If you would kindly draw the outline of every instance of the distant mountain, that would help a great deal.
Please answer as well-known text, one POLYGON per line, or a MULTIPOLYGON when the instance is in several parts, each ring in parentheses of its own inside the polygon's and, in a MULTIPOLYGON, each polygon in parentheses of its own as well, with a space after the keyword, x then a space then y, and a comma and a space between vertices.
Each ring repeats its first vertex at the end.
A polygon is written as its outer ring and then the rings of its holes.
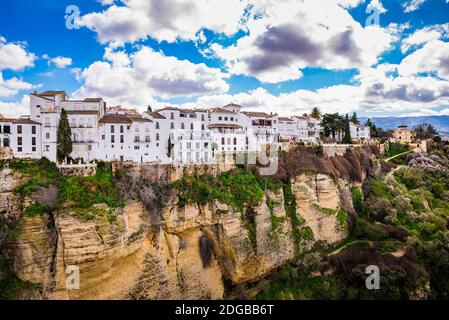
MULTIPOLYGON (((449 136, 449 116, 420 116, 416 117, 374 117, 370 119, 378 126, 386 130, 396 129, 398 125, 406 125, 411 128, 415 127, 420 124, 427 123, 431 124, 441 135, 445 136, 449 136)), ((361 123, 365 123, 368 117, 361 117, 360 120, 361 123)))

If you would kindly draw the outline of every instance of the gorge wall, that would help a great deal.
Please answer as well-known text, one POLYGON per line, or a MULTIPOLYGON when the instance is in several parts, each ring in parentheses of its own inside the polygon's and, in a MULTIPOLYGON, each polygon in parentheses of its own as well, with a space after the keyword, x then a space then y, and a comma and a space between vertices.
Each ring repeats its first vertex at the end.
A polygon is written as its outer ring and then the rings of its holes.
MULTIPOLYGON (((33 198, 19 196, 13 190, 24 181, 19 173, 5 166, 0 172, 0 186, 1 246, 3 259, 9 261, 10 270, 18 279, 37 285, 24 297, 38 299, 224 299, 230 287, 260 279, 274 269, 297 258, 316 244, 334 245, 347 237, 350 216, 354 214, 351 198, 351 187, 362 183, 364 173, 357 161, 359 179, 351 179, 347 170, 339 169, 335 164, 330 166, 331 172, 318 168, 304 168, 291 173, 281 189, 275 190, 266 189, 262 199, 256 205, 238 210, 226 204, 215 201, 202 205, 190 203, 180 207, 176 193, 164 199, 164 206, 157 207, 144 197, 128 200, 122 208, 110 208, 104 204, 96 204, 87 210, 91 216, 88 220, 80 218, 79 213, 65 205, 52 213, 33 216, 23 216, 23 209, 33 198), (68 289, 66 284, 72 265, 80 270, 80 289, 68 289)), ((154 174, 136 166, 121 169, 121 174, 134 181, 143 181, 154 174)))

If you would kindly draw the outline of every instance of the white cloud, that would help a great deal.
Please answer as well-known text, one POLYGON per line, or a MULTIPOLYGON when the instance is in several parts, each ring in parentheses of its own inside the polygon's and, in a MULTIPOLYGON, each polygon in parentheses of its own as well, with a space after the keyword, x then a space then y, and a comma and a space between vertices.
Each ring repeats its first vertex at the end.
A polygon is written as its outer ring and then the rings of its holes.
POLYGON ((0 98, 11 97, 15 95, 21 90, 28 90, 33 88, 32 84, 23 81, 23 80, 16 78, 15 77, 4 81, 2 73, 0 71, 0 98))
POLYGON ((35 55, 26 51, 24 45, 19 43, 7 43, 6 39, 0 36, 0 70, 7 69, 19 71, 25 69, 23 68, 34 66, 35 55))
POLYGON ((404 54, 411 49, 424 44, 432 40, 445 39, 449 39, 449 23, 444 24, 427 26, 422 29, 417 30, 402 41, 401 50, 404 54))
POLYGON ((166 56, 147 47, 143 46, 136 52, 129 55, 122 51, 113 51, 106 48, 104 57, 108 61, 97 61, 81 72, 80 76, 84 83, 80 89, 75 92, 75 96, 79 97, 94 96, 102 96, 111 104, 146 105, 150 102, 154 102, 153 97, 168 98, 182 96, 194 96, 224 92, 228 91, 229 86, 224 79, 226 75, 216 68, 210 68, 203 64, 194 64, 188 61, 166 56))
POLYGON ((368 68, 361 70, 360 74, 356 77, 353 85, 336 85, 314 91, 306 90, 298 90, 288 93, 274 95, 261 88, 249 92, 232 95, 228 94, 223 94, 200 97, 196 102, 182 105, 187 108, 196 106, 211 107, 221 106, 231 102, 239 103, 245 108, 261 111, 275 112, 284 115, 299 115, 310 110, 314 106, 319 106, 323 112, 330 113, 336 112, 345 113, 355 111, 391 113, 420 112, 425 109, 431 112, 437 112, 433 110, 444 105, 449 105, 449 82, 428 76, 398 75, 397 69, 399 65, 382 64, 374 68, 368 68))
MULTIPOLYGON (((116 46, 150 37, 160 41, 174 42, 179 39, 184 40, 192 40, 202 28, 227 35, 231 35, 237 32, 241 27, 241 20, 248 0, 163 0, 122 0, 123 6, 111 5, 105 11, 86 14, 79 19, 80 26, 84 26, 96 32, 101 43, 111 43, 116 46)), ((103 3, 111 3, 111 1, 103 1, 103 3)))
POLYGON ((402 4, 402 5, 404 9, 404 12, 407 13, 415 11, 419 9, 420 7, 426 0, 409 0, 402 4))
POLYGON ((14 102, 4 102, 0 101, 0 114, 8 118, 17 118, 23 115, 29 114, 29 97, 28 95, 24 95, 20 101, 14 102))
POLYGON ((256 18, 248 20, 247 27, 249 34, 239 39, 236 44, 225 47, 218 44, 212 44, 211 48, 216 56, 224 60, 231 74, 241 74, 254 76, 261 81, 273 83, 300 78, 302 74, 301 69, 308 67, 320 67, 328 69, 344 69, 368 67, 377 63, 380 55, 391 48, 393 42, 397 40, 397 28, 383 28, 376 26, 363 27, 351 17, 348 11, 339 6, 337 2, 331 2, 324 0, 285 0, 280 6, 277 2, 267 1, 258 1, 251 10, 256 18))
POLYGON ((424 45, 422 48, 417 50, 403 59, 398 68, 399 74, 406 76, 417 75, 421 73, 435 73, 438 77, 449 80, 449 42, 445 42, 438 40, 432 40, 424 45))
POLYGON ((57 67, 58 68, 62 69, 72 64, 72 59, 68 57, 59 56, 52 58, 50 57, 46 54, 42 55, 42 57, 43 59, 48 60, 48 65, 51 66, 53 65, 57 67))

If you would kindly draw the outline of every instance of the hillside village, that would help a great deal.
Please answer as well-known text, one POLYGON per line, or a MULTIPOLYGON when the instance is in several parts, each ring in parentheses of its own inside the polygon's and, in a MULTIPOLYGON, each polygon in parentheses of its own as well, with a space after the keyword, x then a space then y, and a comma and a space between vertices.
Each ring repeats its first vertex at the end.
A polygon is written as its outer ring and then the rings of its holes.
MULTIPOLYGON (((73 150, 69 157, 73 159, 81 159, 85 162, 96 160, 115 161, 132 161, 138 163, 208 163, 216 161, 225 154, 234 155, 238 152, 259 152, 272 145, 277 151, 281 146, 282 142, 291 141, 313 144, 321 143, 320 136, 322 129, 319 115, 315 118, 307 115, 284 117, 271 113, 243 111, 241 106, 232 103, 222 107, 206 109, 181 109, 173 107, 166 107, 155 111, 149 110, 141 114, 134 109, 127 109, 120 107, 107 107, 106 101, 101 98, 87 98, 83 100, 70 100, 64 91, 48 91, 41 93, 30 93, 30 114, 16 119, 0 117, 0 146, 5 157, 9 154, 16 158, 26 158, 37 159, 45 157, 52 161, 57 161, 57 132, 62 110, 65 110, 70 126, 73 150)), ((371 140, 369 127, 350 122, 352 141, 365 143, 371 140)))

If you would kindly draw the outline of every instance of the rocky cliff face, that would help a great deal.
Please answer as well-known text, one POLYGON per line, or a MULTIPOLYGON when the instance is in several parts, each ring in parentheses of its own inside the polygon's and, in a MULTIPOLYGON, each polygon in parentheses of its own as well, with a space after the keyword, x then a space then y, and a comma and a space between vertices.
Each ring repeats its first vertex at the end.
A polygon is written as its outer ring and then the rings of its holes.
MULTIPOLYGON (((272 270, 294 259, 300 250, 306 250, 317 241, 326 244, 335 244, 347 236, 347 215, 342 222, 342 213, 352 209, 352 203, 345 201, 349 191, 349 183, 342 180, 338 183, 328 175, 312 172, 301 173, 291 180, 291 194, 296 202, 295 213, 301 222, 300 226, 293 224, 291 214, 286 211, 284 191, 267 191, 259 204, 241 212, 221 203, 215 202, 203 206, 189 205, 179 208, 174 198, 167 202, 162 211, 160 223, 155 224, 151 217, 153 213, 140 201, 130 201, 122 209, 114 209, 115 221, 99 214, 89 222, 78 218, 75 212, 63 208, 51 215, 41 215, 34 217, 21 216, 21 200, 12 191, 22 178, 5 167, 0 173, 0 212, 2 220, 19 220, 20 228, 17 235, 5 243, 2 250, 3 256, 11 261, 11 270, 22 280, 39 284, 43 299, 220 299, 226 296, 225 284, 235 285, 257 280, 272 270), (80 289, 67 289, 68 276, 74 265, 80 272, 80 289), (293 228, 309 228, 306 246, 298 245, 293 228)), ((110 210, 104 205, 96 205, 90 209, 104 211, 110 210)))

